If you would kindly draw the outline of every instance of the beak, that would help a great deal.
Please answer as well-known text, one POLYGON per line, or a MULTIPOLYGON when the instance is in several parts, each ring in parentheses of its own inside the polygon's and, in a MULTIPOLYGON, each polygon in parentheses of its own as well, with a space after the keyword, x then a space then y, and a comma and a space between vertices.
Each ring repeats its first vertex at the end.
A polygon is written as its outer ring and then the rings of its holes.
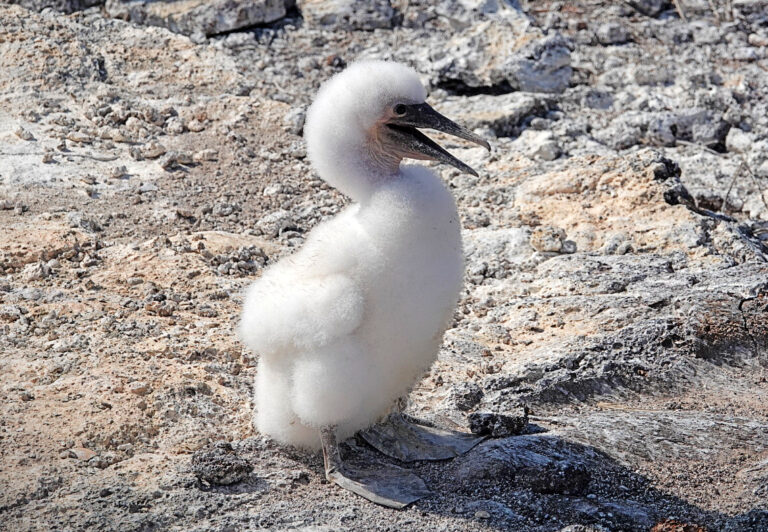
POLYGON ((405 149, 409 157, 420 159, 433 160, 451 165, 466 173, 478 176, 477 172, 444 149, 415 128, 427 128, 442 132, 479 144, 490 151, 490 146, 487 141, 442 115, 425 102, 420 104, 404 105, 405 113, 399 116, 394 117, 386 123, 394 140, 405 149))

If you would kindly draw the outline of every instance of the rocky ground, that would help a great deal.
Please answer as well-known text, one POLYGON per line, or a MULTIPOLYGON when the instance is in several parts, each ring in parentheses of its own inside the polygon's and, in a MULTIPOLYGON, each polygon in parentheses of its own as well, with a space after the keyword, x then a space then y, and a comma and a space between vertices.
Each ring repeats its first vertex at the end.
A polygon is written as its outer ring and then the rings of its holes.
MULTIPOLYGON (((768 530, 768 125, 768 3, 762 0, 720 2, 644 0, 626 2, 370 1, 153 2, 108 0, 21 1, 0 6, 0 530, 555 530, 753 531, 768 530), (442 139, 444 145, 481 172, 479 179, 439 167, 456 196, 463 222, 467 265, 466 289, 436 366, 410 395, 411 414, 463 431, 482 413, 497 421, 495 436, 455 461, 411 464, 436 494, 400 512, 378 507, 324 482, 320 457, 277 447, 254 432, 250 423, 255 354, 244 350, 234 335, 244 287, 268 265, 294 250, 317 222, 340 211, 346 200, 312 174, 301 136, 304 111, 319 83, 361 56, 408 62, 423 74, 434 107, 489 137, 493 153, 442 139), (504 434, 506 414, 518 430, 526 408, 528 423, 519 435, 504 434)), ((361 440, 351 440, 346 450, 386 462, 361 440)))

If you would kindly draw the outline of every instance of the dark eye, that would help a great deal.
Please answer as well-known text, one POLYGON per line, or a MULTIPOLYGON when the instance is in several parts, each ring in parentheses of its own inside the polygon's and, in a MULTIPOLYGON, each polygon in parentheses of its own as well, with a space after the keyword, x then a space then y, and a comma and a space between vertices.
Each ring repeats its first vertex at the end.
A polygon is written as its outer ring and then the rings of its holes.
POLYGON ((396 116, 403 116, 405 115, 407 111, 407 107, 403 104, 398 104, 394 106, 393 111, 396 116))

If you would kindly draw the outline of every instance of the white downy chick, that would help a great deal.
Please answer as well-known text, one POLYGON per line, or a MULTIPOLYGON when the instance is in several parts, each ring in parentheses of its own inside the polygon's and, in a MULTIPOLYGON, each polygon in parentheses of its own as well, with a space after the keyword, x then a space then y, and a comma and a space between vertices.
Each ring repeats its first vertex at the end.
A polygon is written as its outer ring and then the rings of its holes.
POLYGON ((345 211, 313 228, 300 251, 269 267, 247 291, 239 332, 244 343, 260 356, 255 387, 256 410, 254 418, 256 429, 281 443, 312 449, 320 448, 319 430, 333 426, 340 440, 378 421, 400 397, 404 396, 435 360, 446 328, 450 323, 462 286, 463 264, 460 224, 454 199, 437 174, 426 167, 399 164, 405 158, 438 160, 474 174, 473 170, 418 131, 417 126, 440 130, 488 147, 487 142, 445 118, 425 103, 426 92, 414 70, 392 62, 370 61, 355 63, 323 85, 308 113, 305 129, 309 157, 320 177, 355 201, 345 211))

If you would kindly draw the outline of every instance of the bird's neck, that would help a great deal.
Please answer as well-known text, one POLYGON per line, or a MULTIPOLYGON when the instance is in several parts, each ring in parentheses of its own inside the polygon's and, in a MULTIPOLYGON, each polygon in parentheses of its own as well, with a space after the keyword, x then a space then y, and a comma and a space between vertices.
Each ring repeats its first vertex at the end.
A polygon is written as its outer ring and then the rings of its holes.
POLYGON ((365 203, 379 187, 386 183, 399 178, 401 174, 400 167, 401 157, 389 154, 381 150, 372 149, 369 144, 362 144, 358 146, 348 146, 343 150, 323 153, 313 158, 313 162, 321 177, 330 185, 337 189, 357 203, 365 203))

